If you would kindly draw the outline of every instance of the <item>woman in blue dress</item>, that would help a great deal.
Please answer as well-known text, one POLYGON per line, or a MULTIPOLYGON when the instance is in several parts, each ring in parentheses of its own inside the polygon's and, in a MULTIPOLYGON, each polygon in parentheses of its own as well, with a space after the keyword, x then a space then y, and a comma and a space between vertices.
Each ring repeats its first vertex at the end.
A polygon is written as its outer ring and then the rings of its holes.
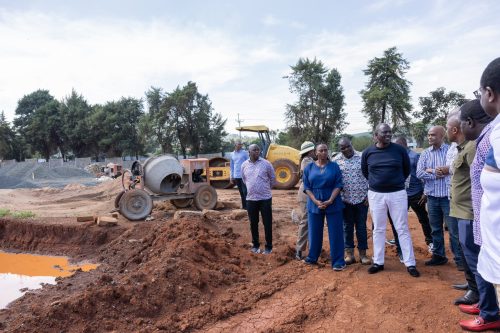
POLYGON ((305 261, 306 264, 315 265, 321 253, 323 240, 324 220, 327 219, 328 232, 330 247, 330 253, 333 271, 341 271, 346 267, 343 254, 344 248, 342 211, 344 206, 340 195, 340 191, 343 187, 341 171, 337 163, 330 161, 328 157, 328 147, 324 144, 317 144, 316 149, 317 161, 308 165, 304 170, 303 177, 304 191, 308 196, 307 208, 308 212, 309 253, 305 261))

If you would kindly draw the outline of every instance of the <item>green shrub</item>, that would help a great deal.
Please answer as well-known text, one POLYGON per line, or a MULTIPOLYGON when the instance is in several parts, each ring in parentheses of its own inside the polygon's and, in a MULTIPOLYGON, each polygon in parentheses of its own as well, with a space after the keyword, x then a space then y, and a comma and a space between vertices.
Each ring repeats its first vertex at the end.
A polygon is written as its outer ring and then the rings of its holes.
POLYGON ((15 218, 31 218, 35 216, 35 214, 33 212, 29 211, 17 211, 12 213, 11 216, 15 218))
POLYGON ((0 217, 4 217, 11 214, 10 210, 8 209, 0 208, 0 217))

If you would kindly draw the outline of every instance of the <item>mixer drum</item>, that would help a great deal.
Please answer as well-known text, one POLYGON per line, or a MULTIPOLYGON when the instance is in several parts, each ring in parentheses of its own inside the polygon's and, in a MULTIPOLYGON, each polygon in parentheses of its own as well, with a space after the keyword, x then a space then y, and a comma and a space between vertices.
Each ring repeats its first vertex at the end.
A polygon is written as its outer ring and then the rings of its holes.
POLYGON ((180 185, 183 173, 183 168, 176 158, 169 156, 159 156, 150 158, 145 161, 143 166, 144 174, 144 185, 151 191, 156 194, 162 194, 175 193, 180 185))

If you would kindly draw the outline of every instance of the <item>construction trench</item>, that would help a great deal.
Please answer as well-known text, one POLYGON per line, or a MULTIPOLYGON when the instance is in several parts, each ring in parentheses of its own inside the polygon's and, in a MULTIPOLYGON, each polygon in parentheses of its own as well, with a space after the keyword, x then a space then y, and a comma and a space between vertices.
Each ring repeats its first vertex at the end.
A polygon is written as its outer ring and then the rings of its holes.
POLYGON ((104 215, 113 210, 115 197, 121 190, 120 180, 113 180, 94 186, 70 184, 60 188, 14 189, 0 190, 2 208, 32 211, 36 217, 26 218, 0 218, 0 250, 7 252, 68 256, 73 263, 88 262, 99 266, 87 272, 77 270, 71 277, 57 278, 54 285, 44 284, 42 288, 30 290, 0 311, 0 331, 11 332, 350 332, 390 331, 395 332, 444 332, 457 331, 457 322, 464 317, 451 302, 462 293, 451 289, 450 284, 463 281, 463 275, 450 264, 437 268, 424 267, 423 262, 429 255, 415 214, 410 213, 410 225, 418 266, 423 275, 418 280, 410 277, 398 259, 394 247, 387 245, 385 272, 368 276, 365 266, 355 263, 342 272, 334 272, 329 268, 328 255, 329 248, 326 236, 319 267, 309 267, 294 259, 297 226, 291 222, 290 214, 295 205, 296 190, 273 191, 273 253, 267 256, 251 254, 249 223, 245 211, 240 210, 238 190, 218 190, 218 209, 201 213, 193 208, 179 209, 167 202, 156 202, 152 214, 153 220, 132 222, 119 215, 117 226, 100 227, 93 222, 76 222, 76 215, 104 215))

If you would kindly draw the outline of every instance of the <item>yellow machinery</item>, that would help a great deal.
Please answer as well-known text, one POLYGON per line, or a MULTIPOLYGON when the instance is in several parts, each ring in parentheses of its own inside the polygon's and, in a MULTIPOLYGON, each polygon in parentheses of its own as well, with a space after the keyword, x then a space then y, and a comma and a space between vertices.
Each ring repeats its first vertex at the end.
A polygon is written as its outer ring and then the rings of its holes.
MULTIPOLYGON (((299 150, 286 146, 271 143, 268 126, 258 125, 256 126, 244 126, 235 128, 239 131, 252 132, 258 133, 261 142, 262 156, 272 163, 275 170, 276 178, 276 184, 275 188, 280 189, 291 189, 299 182, 299 150)), ((228 160, 220 157, 210 160, 210 178, 213 186, 220 188, 229 184, 229 174, 230 172, 228 160)))

